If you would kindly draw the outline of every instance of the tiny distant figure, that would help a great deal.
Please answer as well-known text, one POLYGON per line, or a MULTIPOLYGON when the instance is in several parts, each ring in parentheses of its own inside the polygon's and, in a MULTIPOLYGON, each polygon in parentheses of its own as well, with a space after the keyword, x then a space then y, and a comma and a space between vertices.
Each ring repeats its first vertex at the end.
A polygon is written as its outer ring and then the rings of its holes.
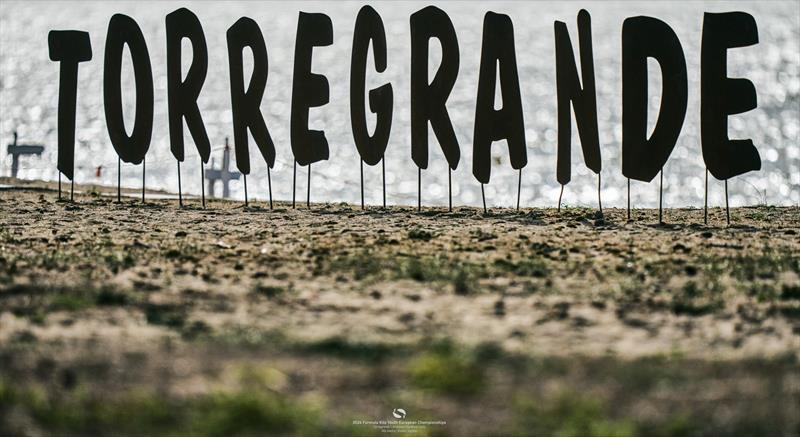
POLYGON ((239 172, 233 172, 229 171, 230 163, 230 148, 228 144, 228 138, 226 138, 223 154, 222 165, 219 169, 214 168, 214 164, 215 160, 212 157, 211 166, 205 173, 208 184, 208 191, 210 196, 214 196, 214 187, 217 180, 221 181, 223 186, 223 198, 230 198, 229 183, 232 180, 237 180, 241 177, 239 172))
POLYGON ((19 170, 19 156, 32 155, 41 156, 45 146, 38 144, 17 144, 17 138, 18 136, 16 130, 13 133, 13 143, 7 145, 7 153, 12 156, 11 173, 12 178, 16 178, 19 170))
POLYGON ((96 169, 96 178, 101 178, 102 174, 102 166, 98 166, 96 169))

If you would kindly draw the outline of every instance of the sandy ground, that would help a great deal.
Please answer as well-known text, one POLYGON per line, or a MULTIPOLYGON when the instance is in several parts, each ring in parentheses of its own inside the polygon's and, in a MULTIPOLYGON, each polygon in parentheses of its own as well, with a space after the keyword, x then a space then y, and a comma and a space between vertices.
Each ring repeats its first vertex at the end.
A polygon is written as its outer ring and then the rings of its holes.
POLYGON ((448 422, 398 430, 415 435, 740 435, 742 431, 789 436, 800 430, 800 207, 733 208, 729 227, 723 209, 711 209, 707 226, 699 209, 669 209, 660 225, 655 210, 635 210, 629 222, 625 210, 556 209, 491 210, 391 207, 366 209, 344 204, 276 205, 210 201, 204 210, 194 198, 182 209, 172 200, 115 200, 109 189, 82 186, 75 202, 58 202, 51 184, 27 183, 25 188, 0 190, 0 428, 25 434, 146 433, 208 434, 325 435, 381 434, 374 424, 358 424, 354 420, 393 420, 391 410, 404 407, 412 418, 448 422), (157 393, 181 414, 162 423, 148 416, 131 424, 108 412, 75 418, 58 410, 108 397, 108 405, 127 405, 130 393, 157 393), (190 419, 209 406, 197 401, 250 395, 256 386, 257 409, 284 410, 288 417, 249 417, 253 427, 240 429, 190 419))

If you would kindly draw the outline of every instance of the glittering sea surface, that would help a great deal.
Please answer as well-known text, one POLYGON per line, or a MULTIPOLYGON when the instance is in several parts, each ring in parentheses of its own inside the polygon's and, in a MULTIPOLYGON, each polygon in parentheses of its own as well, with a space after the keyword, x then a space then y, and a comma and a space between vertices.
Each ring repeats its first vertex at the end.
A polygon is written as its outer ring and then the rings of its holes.
MULTIPOLYGON (((746 11, 756 17, 760 44, 728 52, 728 76, 749 78, 756 87, 759 108, 730 118, 730 138, 752 138, 760 154, 763 168, 728 181, 731 206, 766 203, 791 206, 800 203, 800 2, 794 1, 635 1, 603 2, 551 1, 496 2, 376 2, 371 5, 382 15, 387 34, 388 68, 383 74, 375 73, 372 59, 368 60, 367 85, 370 89, 391 81, 394 91, 394 118, 386 158, 387 201, 391 204, 415 204, 417 200, 417 170, 410 157, 410 14, 432 3, 448 12, 457 31, 461 60, 459 77, 447 105, 462 149, 461 162, 451 178, 454 205, 481 205, 480 185, 472 175, 472 140, 483 16, 489 10, 510 15, 514 24, 529 161, 522 174, 522 206, 556 206, 560 188, 556 180, 556 99, 553 21, 566 21, 577 51, 576 15, 582 7, 591 12, 602 159, 602 196, 604 207, 626 205, 626 180, 621 173, 621 26, 626 16, 649 15, 667 22, 679 36, 686 57, 689 82, 689 103, 683 130, 663 173, 665 206, 703 206, 704 171, 699 138, 700 47, 704 12, 746 11)), ((325 130, 331 151, 330 160, 312 165, 311 201, 360 202, 359 160, 352 138, 349 116, 349 71, 353 26, 361 3, 233 1, 172 2, 141 1, 108 1, 0 2, 0 133, 0 175, 9 175, 11 158, 5 151, 15 129, 21 142, 46 144, 44 156, 24 159, 19 177, 56 180, 57 111, 59 66, 48 58, 47 34, 51 29, 89 31, 94 59, 80 65, 76 141, 76 182, 117 184, 117 157, 107 135, 102 98, 103 54, 109 18, 115 13, 128 14, 139 23, 148 45, 155 79, 155 114, 153 138, 146 160, 147 187, 177 191, 176 163, 169 150, 167 115, 165 15, 184 5, 197 14, 203 25, 210 55, 208 76, 198 101, 212 145, 214 164, 219 166, 226 137, 232 137, 228 63, 225 32, 241 15, 255 19, 262 29, 269 54, 269 80, 261 108, 277 148, 277 163, 270 173, 275 199, 292 199, 292 158, 289 136, 293 60, 298 11, 323 12, 332 18, 335 44, 314 50, 313 71, 327 76, 330 84, 330 104, 311 110, 310 128, 325 130)), ((491 181, 484 189, 489 206, 513 206, 516 202, 518 173, 510 168, 505 142, 494 143, 491 181)), ((584 166, 576 130, 573 134, 573 178, 564 193, 563 204, 594 206, 597 201, 597 177, 584 166)), ((447 164, 434 138, 428 170, 422 171, 423 205, 447 205, 447 164)), ((183 191, 200 194, 200 160, 187 131, 187 159, 182 166, 183 191)), ((251 140, 252 172, 247 180, 250 197, 268 198, 266 165, 251 140)), ((633 207, 658 206, 658 176, 650 184, 633 181, 631 191, 633 207)), ((128 130, 132 128, 135 101, 132 68, 127 56, 123 64, 123 99, 128 130)), ((381 165, 364 168, 367 203, 381 203, 381 165)), ((650 61, 651 126, 659 106, 660 78, 656 62, 650 61)), ((122 165, 122 185, 132 187, 141 186, 141 166, 122 165)), ((709 204, 724 205, 724 184, 711 178, 709 204)), ((306 167, 297 173, 297 198, 306 199, 306 167)), ((440 48, 433 42, 431 71, 439 64, 440 48)), ((231 197, 243 198, 242 183, 232 182, 231 197)), ((191 50, 184 50, 184 71, 189 66, 191 50)), ((253 62, 246 55, 246 72, 253 62)))

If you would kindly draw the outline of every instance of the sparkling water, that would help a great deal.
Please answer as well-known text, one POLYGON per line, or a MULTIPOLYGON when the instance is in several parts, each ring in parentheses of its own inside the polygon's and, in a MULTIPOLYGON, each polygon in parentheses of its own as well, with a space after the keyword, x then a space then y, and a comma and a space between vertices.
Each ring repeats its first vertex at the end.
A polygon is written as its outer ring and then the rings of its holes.
MULTIPOLYGON (((624 18, 646 14, 667 22, 679 36, 686 57, 689 83, 689 104, 681 136, 664 170, 664 206, 703 206, 704 170, 699 137, 700 47, 704 12, 746 11, 758 22, 759 45, 729 51, 728 76, 749 78, 756 86, 758 109, 729 118, 730 138, 752 138, 761 156, 762 170, 729 180, 730 205, 762 204, 797 205, 800 201, 800 4, 796 1, 700 2, 688 1, 656 2, 651 1, 587 2, 542 1, 538 2, 438 2, 454 22, 460 48, 460 72, 447 105, 462 149, 461 162, 452 175, 453 202, 457 205, 481 205, 480 185, 471 173, 472 139, 484 14, 489 10, 510 15, 514 25, 529 161, 522 173, 522 206, 556 206, 560 188, 556 178, 557 121, 553 21, 565 21, 577 51, 577 13, 582 7, 591 12, 602 159, 602 195, 604 206, 626 205, 626 181, 621 172, 621 31, 624 18)), ((314 49, 313 71, 329 78, 331 103, 311 110, 309 128, 325 130, 331 152, 329 161, 312 164, 311 201, 360 202, 359 158, 354 145, 349 120, 349 70, 353 28, 358 10, 364 3, 235 1, 164 2, 160 1, 81 1, 27 2, 3 1, 0 5, 0 140, 11 143, 13 131, 18 131, 21 142, 46 144, 42 158, 24 158, 19 175, 24 178, 56 179, 57 112, 59 65, 48 58, 47 34, 51 30, 82 30, 90 32, 94 60, 80 64, 76 140, 76 182, 116 185, 118 160, 107 135, 102 98, 103 55, 108 22, 113 13, 127 13, 139 23, 147 42, 154 74, 155 114, 153 137, 147 157, 147 187, 177 191, 176 163, 169 150, 167 111, 165 15, 183 5, 197 14, 203 25, 209 50, 209 72, 198 102, 212 145, 212 156, 219 167, 226 137, 233 139, 225 32, 241 15, 253 18, 262 28, 269 55, 269 78, 261 108, 278 152, 271 174, 275 199, 292 199, 292 156, 289 138, 292 72, 298 11, 327 13, 333 21, 334 45, 314 49)), ((410 14, 431 2, 377 2, 371 5, 382 15, 387 34, 388 69, 377 75, 370 53, 367 66, 367 89, 391 82, 394 92, 394 116, 386 158, 387 201, 391 204, 417 204, 417 170, 410 157, 410 14)), ((484 188, 488 206, 515 206, 518 175, 510 166, 504 140, 493 145, 492 179, 484 188)), ((597 205, 597 176, 583 165, 577 133, 573 122, 572 182, 566 186, 563 201, 565 205, 597 205)), ((447 205, 447 164, 431 131, 430 165, 422 173, 423 205, 447 205)), ((184 192, 200 194, 200 160, 187 129, 187 158, 181 167, 184 192)), ((250 198, 267 199, 267 167, 251 139, 252 171, 247 180, 250 198)), ((132 128, 135 100, 132 68, 127 52, 123 64, 123 103, 129 133, 132 128)), ((650 184, 632 181, 631 194, 633 207, 658 206, 658 176, 650 184)), ((381 204, 381 165, 364 168, 366 203, 381 204)), ((660 75, 656 62, 650 60, 650 130, 659 107, 660 75)), ((122 165, 122 185, 141 187, 141 166, 122 165)), ((709 204, 724 205, 723 183, 710 178, 709 204)), ((297 173, 297 199, 306 199, 306 167, 297 173)), ((434 40, 431 52, 431 72, 438 67, 440 48, 434 40)), ((2 147, 2 175, 10 174, 10 157, 2 147)), ((231 183, 232 198, 243 198, 242 181, 231 183)), ((186 40, 183 63, 185 73, 192 53, 186 40)), ((252 68, 252 59, 245 53, 245 74, 252 68)), ((374 115, 368 114, 370 129, 374 128, 374 115)))

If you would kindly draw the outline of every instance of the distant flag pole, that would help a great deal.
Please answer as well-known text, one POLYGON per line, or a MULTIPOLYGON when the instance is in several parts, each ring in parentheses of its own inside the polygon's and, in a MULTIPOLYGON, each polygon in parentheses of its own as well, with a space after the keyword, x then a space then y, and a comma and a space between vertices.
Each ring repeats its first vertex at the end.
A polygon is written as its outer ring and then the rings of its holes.
POLYGON ((481 183, 481 189, 483 204, 484 214, 488 213, 487 212, 486 201, 484 189, 484 185, 485 184, 481 183))
POLYGON ((518 188, 517 204, 516 209, 518 213, 520 208, 521 188, 522 168, 519 169, 518 188))
POLYGON ((708 170, 706 167, 705 176, 705 184, 704 215, 704 224, 708 225, 708 170))
POLYGON ((267 165, 268 183, 269 196, 270 210, 274 209, 273 208, 272 190, 271 187, 271 180, 270 169, 267 165))
POLYGON ((311 181, 311 163, 309 163, 308 168, 308 172, 307 179, 308 177, 307 184, 307 208, 310 209, 310 201, 311 181))
POLYGON ((176 160, 177 164, 178 187, 179 189, 179 206, 181 207, 183 206, 182 197, 181 177, 180 168, 180 161, 176 160))
POLYGON ((558 202, 557 210, 560 214, 560 212, 562 201, 563 194, 565 185, 563 183, 561 186, 558 202))

